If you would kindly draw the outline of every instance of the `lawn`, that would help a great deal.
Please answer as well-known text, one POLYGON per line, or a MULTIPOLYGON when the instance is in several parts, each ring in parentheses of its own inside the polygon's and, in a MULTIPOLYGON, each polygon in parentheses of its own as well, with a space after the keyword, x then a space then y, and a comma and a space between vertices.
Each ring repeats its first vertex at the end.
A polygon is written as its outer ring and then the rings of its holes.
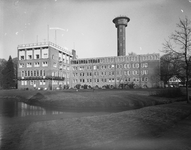
MULTIPOLYGON (((85 117, 80 118, 64 119, 48 121, 34 123, 29 126, 21 137, 20 150, 30 150, 37 149, 39 150, 44 149, 48 150, 71 149, 85 149, 89 150, 100 149, 140 149, 145 149, 149 150, 156 149, 162 149, 166 148, 165 146, 172 147, 178 143, 167 142, 169 141, 173 141, 173 139, 166 139, 158 138, 159 136, 167 131, 171 128, 178 122, 186 117, 191 114, 191 105, 189 106, 182 102, 180 102, 171 104, 152 106, 134 110, 125 111, 117 113, 112 113, 108 115, 85 117), (166 142, 164 146, 163 142, 159 142, 160 140, 166 142), (140 142, 147 141, 145 144, 140 142)), ((178 144, 179 147, 186 146, 190 143, 187 139, 181 139, 178 144), (187 140, 187 143, 183 143, 186 141, 187 140)), ((184 134, 190 134, 189 132, 184 134)))
POLYGON ((99 110, 101 107, 103 111, 107 109, 113 110, 117 109, 118 111, 123 110, 122 112, 115 113, 111 113, 107 115, 62 119, 58 118, 51 121, 41 121, 30 124, 8 125, 6 132, 13 131, 18 128, 17 137, 21 137, 20 141, 12 144, 18 145, 20 150, 45 149, 100 149, 112 149, 115 145, 120 146, 115 149, 120 149, 121 145, 126 150, 125 143, 132 141, 132 138, 136 140, 143 136, 145 138, 153 138, 163 133, 173 126, 177 122, 185 118, 191 114, 191 110, 190 106, 186 105, 186 102, 176 102, 183 98, 163 98, 155 96, 150 96, 150 92, 153 92, 153 89, 149 89, 145 90, 97 90, 93 91, 89 90, 76 91, 72 90, 64 91, 32 91, 10 90, 0 90, 0 98, 17 98, 18 100, 40 105, 55 107, 62 109, 70 108, 79 109, 84 111, 89 110, 94 111, 94 109, 99 110), (141 109, 130 110, 128 109, 141 108, 141 109), (159 104, 167 104, 165 105, 157 105, 159 104))
POLYGON ((39 105, 47 107, 56 107, 62 109, 72 109, 95 110, 102 110, 106 109, 121 110, 125 110, 139 108, 147 106, 155 105, 160 104, 170 103, 174 101, 180 100, 180 98, 177 99, 173 98, 163 98, 154 96, 150 96, 150 94, 153 90, 154 89, 150 89, 146 90, 93 90, 95 91, 89 90, 85 90, 77 91, 73 90, 63 91, 30 91, 12 90, 8 90, 0 91, 0 95, 3 97, 9 96, 10 97, 15 97, 20 100, 29 103, 37 105, 39 105))

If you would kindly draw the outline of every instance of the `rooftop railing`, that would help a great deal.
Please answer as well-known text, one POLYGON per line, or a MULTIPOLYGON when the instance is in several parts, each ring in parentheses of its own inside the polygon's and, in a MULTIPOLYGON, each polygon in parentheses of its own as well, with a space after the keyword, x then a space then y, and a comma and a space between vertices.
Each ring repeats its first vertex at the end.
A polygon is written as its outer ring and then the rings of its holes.
POLYGON ((23 44, 18 45, 18 49, 26 48, 27 47, 31 47, 29 48, 34 47, 49 46, 51 46, 57 49, 70 55, 72 55, 72 53, 64 48, 61 47, 61 46, 54 44, 56 43, 50 42, 39 42, 37 43, 23 44))

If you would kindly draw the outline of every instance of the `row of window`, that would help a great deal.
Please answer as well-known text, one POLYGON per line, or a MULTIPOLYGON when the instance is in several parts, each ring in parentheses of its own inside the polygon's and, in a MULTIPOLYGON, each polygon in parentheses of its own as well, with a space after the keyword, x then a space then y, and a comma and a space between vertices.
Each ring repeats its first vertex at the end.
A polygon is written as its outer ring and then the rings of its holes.
MULTIPOLYGON (((27 68, 33 67, 34 64, 34 67, 40 67, 40 62, 36 62, 32 63, 33 62, 27 62, 26 65, 27 68)), ((48 66, 48 62, 47 61, 43 61, 41 66, 44 67, 48 66)), ((25 63, 19 63, 19 68, 24 68, 25 67, 25 63)))
MULTIPOLYGON (((114 83, 115 82, 115 78, 107 78, 109 79, 102 78, 100 79, 97 78, 93 79, 73 79, 73 82, 76 83, 80 82, 81 83, 86 83, 84 82, 91 83, 93 81, 94 82, 98 82, 96 83, 103 82, 113 82, 114 83)), ((131 78, 123 79, 117 78, 116 81, 117 83, 130 82, 131 81, 136 82, 140 81, 140 78, 137 78, 133 77, 135 78, 131 78)), ((143 82, 148 82, 148 78, 146 77, 142 77, 141 80, 143 82)))
POLYGON ((143 56, 145 55, 141 56, 137 55, 130 56, 120 57, 116 57, 102 58, 92 59, 76 60, 72 60, 72 62, 70 63, 75 64, 85 64, 100 63, 107 63, 120 62, 135 61, 140 61, 155 60, 159 60, 159 56, 158 54, 155 54, 151 55, 147 55, 143 56))
MULTIPOLYGON (((46 75, 46 74, 45 70, 24 70, 22 71, 21 72, 21 77, 45 77, 46 75)), ((68 72, 64 73, 65 72, 54 71, 56 72, 52 72, 52 76, 55 77, 62 77, 69 78, 69 73, 68 72)))
POLYGON ((48 53, 44 53, 41 58, 40 55, 41 54, 35 54, 33 57, 32 54, 28 54, 26 58, 25 59, 25 55, 21 54, 19 58, 19 60, 26 60, 24 59, 28 60, 37 59, 43 58, 41 59, 47 59, 48 57, 48 53))
POLYGON ((32 77, 45 76, 46 75, 45 70, 26 70, 24 71, 25 70, 21 71, 21 77, 32 77))
MULTIPOLYGON (((95 72, 91 73, 93 72, 88 72, 84 73, 84 72, 77 73, 73 73, 73 75, 74 77, 79 76, 93 76, 91 75, 95 76, 99 76, 110 75, 115 75, 115 71, 109 71, 107 72, 95 72)), ((116 75, 139 75, 139 70, 135 70, 129 71, 130 70, 127 70, 123 71, 116 71, 116 75)), ((148 74, 148 70, 141 70, 140 73, 142 75, 146 75, 148 74)))
MULTIPOLYGON (((46 81, 44 80, 30 80, 28 83, 28 84, 33 86, 36 87, 36 84, 42 85, 46 85, 46 81)), ((26 80, 22 80, 21 83, 21 85, 27 85, 27 81, 26 80)))
MULTIPOLYGON (((27 80, 23 80, 21 81, 21 85, 22 85, 26 86, 24 85, 30 85, 34 87, 36 87, 38 85, 44 85, 48 84, 48 81, 44 80, 29 80, 27 83, 27 80)), ((54 80, 52 81, 52 85, 58 85, 59 84, 60 85, 65 84, 69 84, 69 81, 63 81, 65 82, 54 80)))
MULTIPOLYGON (((96 65, 92 66, 75 66, 74 65, 73 70, 90 70, 94 69, 92 70, 106 69, 110 69, 115 68, 115 65, 113 64, 109 65, 105 65, 95 66, 96 65)), ((132 64, 116 64, 116 68, 122 68, 120 69, 125 68, 137 68, 141 67, 142 68, 146 68, 148 67, 148 63, 141 63, 141 65, 138 64, 140 63, 136 63, 132 64)))
MULTIPOLYGON (((47 61, 43 61, 42 63, 41 66, 40 65, 40 62, 36 62, 32 63, 33 62, 27 62, 26 67, 29 68, 34 67, 32 66, 36 67, 40 67, 42 66, 42 67, 47 67, 48 66, 48 62, 47 61)), ((64 65, 60 64, 59 67, 59 69, 69 70, 69 66, 64 65)), ((19 68, 24 68, 25 67, 25 63, 19 63, 19 68)), ((57 64, 55 61, 53 64, 53 67, 57 68, 57 64)))

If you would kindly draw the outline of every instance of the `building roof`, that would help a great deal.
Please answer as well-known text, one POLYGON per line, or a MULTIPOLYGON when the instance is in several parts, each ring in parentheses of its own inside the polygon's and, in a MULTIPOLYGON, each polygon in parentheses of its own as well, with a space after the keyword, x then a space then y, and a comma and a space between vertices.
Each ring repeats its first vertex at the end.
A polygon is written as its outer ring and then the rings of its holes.
POLYGON ((60 46, 59 46, 52 42, 39 42, 37 43, 23 44, 18 45, 18 49, 34 48, 36 48, 46 46, 50 46, 56 49, 65 53, 69 55, 72 55, 72 53, 65 48, 63 48, 60 46))

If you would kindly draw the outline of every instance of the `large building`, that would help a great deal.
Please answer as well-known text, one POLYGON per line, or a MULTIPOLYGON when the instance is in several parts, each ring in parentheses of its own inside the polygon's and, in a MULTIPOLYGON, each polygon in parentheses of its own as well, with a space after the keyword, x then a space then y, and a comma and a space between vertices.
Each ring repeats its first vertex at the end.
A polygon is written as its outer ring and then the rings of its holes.
POLYGON ((60 47, 53 43, 49 42, 45 42, 41 43, 36 43, 32 44, 20 45, 18 47, 18 59, 19 57, 18 65, 18 88, 21 89, 35 89, 39 88, 48 89, 53 89, 61 87, 69 86, 71 81, 71 67, 70 63, 72 58, 72 53, 60 47))
POLYGON ((73 70, 72 73, 73 74, 72 81, 72 85, 74 86, 78 84, 84 85, 88 85, 92 87, 96 86, 101 87, 106 85, 110 85, 114 87, 118 87, 121 84, 133 83, 138 86, 141 87, 151 87, 156 86, 159 81, 159 67, 160 69, 159 60, 160 59, 159 54, 134 55, 133 53, 133 55, 123 56, 107 57, 93 58, 81 59, 71 60, 71 65, 73 70))
POLYGON ((126 48, 125 43, 126 39, 125 32, 125 28, 130 20, 128 17, 124 17, 120 16, 113 20, 117 29, 117 56, 109 57, 90 58, 80 59, 76 58, 76 51, 73 49, 71 53, 65 49, 60 47, 53 43, 49 42, 19 45, 18 48, 18 89, 47 89, 51 90, 56 89, 73 88, 79 85, 91 87, 102 87, 107 86, 114 87, 118 87, 122 84, 126 84, 131 83, 139 87, 152 87, 156 86, 159 82, 160 66, 160 58, 159 54, 152 54, 138 55, 134 54, 126 55, 126 48))

